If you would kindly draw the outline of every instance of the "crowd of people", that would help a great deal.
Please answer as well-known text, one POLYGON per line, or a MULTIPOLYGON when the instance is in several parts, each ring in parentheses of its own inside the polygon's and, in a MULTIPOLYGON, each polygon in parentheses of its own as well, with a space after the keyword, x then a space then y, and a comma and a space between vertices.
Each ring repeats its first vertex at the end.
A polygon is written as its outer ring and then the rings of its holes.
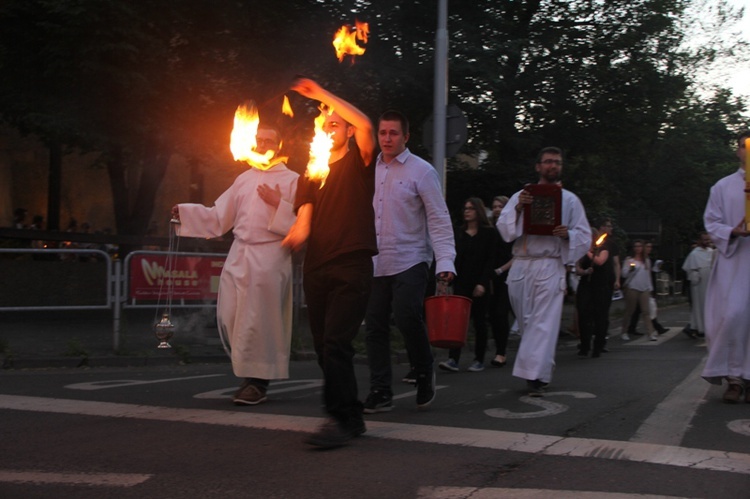
MULTIPOLYGON (((118 250, 117 245, 109 243, 98 244, 68 240, 49 240, 34 239, 22 244, 24 248, 37 249, 44 249, 85 250, 90 249, 103 251, 111 255, 116 255, 118 250)), ((44 216, 37 214, 32 217, 31 223, 27 223, 28 210, 24 208, 15 208, 12 228, 42 231, 46 230, 44 216)), ((107 235, 112 233, 111 229, 92 230, 91 224, 84 222, 79 225, 76 218, 70 218, 64 233, 95 234, 107 235)), ((94 255, 89 255, 79 252, 77 253, 57 253, 52 256, 35 254, 33 259, 47 260, 51 258, 66 261, 93 261, 97 259, 94 255)))
MULTIPOLYGON (((171 208, 178 235, 185 237, 217 237, 233 229, 234 239, 221 274, 217 305, 218 329, 239 385, 231 400, 237 405, 252 406, 266 402, 269 385, 275 380, 288 378, 292 327, 292 255, 304 255, 303 284, 314 348, 324 380, 322 399, 328 419, 307 441, 321 448, 339 447, 367 431, 364 416, 393 410, 392 324, 403 337, 410 370, 403 380, 416 386, 415 404, 420 411, 429 408, 436 397, 436 361, 425 322, 424 301, 434 284, 436 294, 452 293, 470 299, 474 352, 466 370, 476 373, 485 370, 491 330, 494 350, 488 365, 500 368, 509 363, 507 348, 512 317, 521 337, 512 362, 512 375, 525 381, 528 395, 541 398, 552 379, 569 272, 575 277, 575 329, 579 337, 578 356, 597 358, 606 353, 613 292, 623 293, 626 305, 619 338, 630 342, 640 320, 650 341, 667 331, 657 320, 652 242, 635 239, 622 259, 611 219, 602 218, 591 224, 581 200, 562 185, 563 151, 556 147, 541 148, 533 164, 538 180, 509 196, 493 197, 489 210, 478 196, 467 198, 455 228, 435 168, 409 150, 409 119, 397 110, 385 111, 375 123, 351 103, 309 79, 298 78, 290 89, 326 108, 324 130, 332 140, 327 177, 323 180, 289 170, 281 153, 283 130, 262 122, 256 136, 256 152, 273 157, 266 167, 254 166, 242 174, 211 206, 183 202, 171 208), (361 398, 354 370, 354 340, 363 324, 369 372, 368 394, 361 398)), ((692 316, 686 334, 706 337, 709 354, 703 377, 712 383, 726 383, 725 402, 750 401, 750 312, 746 312, 749 297, 750 233, 745 216, 745 170, 739 170, 712 187, 704 218, 706 231, 700 233, 682 268, 690 282, 692 316)), ((461 369, 462 348, 451 348, 437 367, 453 374, 461 369)), ((737 156, 745 165, 747 132, 737 140, 737 156)), ((15 227, 25 227, 25 211, 16 210, 15 227)))

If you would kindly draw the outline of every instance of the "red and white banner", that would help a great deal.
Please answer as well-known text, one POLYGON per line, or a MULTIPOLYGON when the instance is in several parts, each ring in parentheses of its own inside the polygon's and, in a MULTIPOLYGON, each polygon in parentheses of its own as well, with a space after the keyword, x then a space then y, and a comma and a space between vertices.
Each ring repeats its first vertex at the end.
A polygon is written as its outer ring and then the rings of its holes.
POLYGON ((167 254, 144 254, 142 255, 133 255, 130 261, 129 300, 166 300, 171 289, 172 299, 201 301, 216 300, 218 291, 220 275, 226 257, 216 256, 172 256, 174 261, 170 262, 171 272, 167 268, 167 254))

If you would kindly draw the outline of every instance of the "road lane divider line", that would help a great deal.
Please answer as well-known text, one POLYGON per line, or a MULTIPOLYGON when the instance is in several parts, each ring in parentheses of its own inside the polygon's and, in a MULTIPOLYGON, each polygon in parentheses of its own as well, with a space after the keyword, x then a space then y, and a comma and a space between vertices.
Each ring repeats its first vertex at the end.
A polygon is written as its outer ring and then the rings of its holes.
POLYGON ((680 384, 672 390, 668 396, 658 404, 652 413, 644 421, 629 441, 634 442, 653 443, 667 445, 680 445, 700 404, 705 402, 707 394, 711 387, 709 383, 702 379, 701 374, 707 360, 707 355, 680 384))
POLYGON ((142 385, 190 380, 226 376, 225 374, 212 374, 210 375, 204 375, 183 377, 151 380, 110 380, 90 382, 77 383, 66 385, 63 387, 68 389, 92 391, 97 390, 142 385))
MULTIPOLYGON (((667 465, 750 475, 750 454, 646 443, 568 437, 479 429, 382 422, 367 420, 368 436, 395 440, 492 449, 555 456, 593 458, 667 465)), ((0 409, 66 414, 231 426, 257 429, 308 432, 314 431, 325 419, 317 417, 251 413, 241 411, 172 408, 156 406, 10 395, 0 395, 0 409)))
POLYGON ((653 495, 649 494, 619 493, 595 491, 562 490, 518 488, 502 488, 450 487, 445 486, 435 487, 422 486, 418 490, 417 499, 453 499, 457 498, 488 499, 502 498, 507 499, 547 499, 551 497, 559 499, 683 499, 676 496, 653 495))
POLYGON ((20 483, 70 485, 106 486, 113 487, 131 487, 143 483, 154 475, 148 474, 116 473, 93 473, 47 472, 39 470, 7 470, 0 469, 0 483, 20 483))

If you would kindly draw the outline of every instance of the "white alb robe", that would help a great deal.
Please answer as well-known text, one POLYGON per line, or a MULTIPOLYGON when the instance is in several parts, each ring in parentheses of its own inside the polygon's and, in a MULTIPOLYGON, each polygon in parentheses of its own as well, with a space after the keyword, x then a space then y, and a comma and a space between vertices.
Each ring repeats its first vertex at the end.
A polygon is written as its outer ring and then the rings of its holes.
POLYGON ((682 268, 686 273, 690 282, 691 299, 692 305, 690 326, 701 333, 705 333, 704 313, 706 293, 709 276, 712 263, 714 250, 711 248, 705 248, 698 246, 691 251, 683 264, 682 268))
POLYGON ((574 193, 562 189, 562 224, 568 227, 569 240, 553 236, 523 235, 523 213, 517 216, 516 209, 520 192, 514 194, 503 209, 496 224, 503 239, 508 242, 514 241, 513 250, 514 260, 507 277, 511 305, 518 320, 521 342, 514 364, 513 375, 528 380, 538 380, 550 383, 555 364, 555 351, 560 329, 564 295, 566 290, 566 265, 578 261, 588 250, 592 244, 590 227, 582 203, 574 193))
POLYGON ((188 203, 179 205, 181 223, 178 227, 178 235, 190 237, 218 237, 233 229, 234 240, 222 269, 217 299, 217 322, 222 343, 230 356, 234 374, 240 378, 284 379, 288 376, 292 329, 292 261, 290 249, 281 247, 281 242, 296 218, 293 211, 298 175, 280 163, 265 171, 253 168, 239 175, 231 187, 220 196, 212 207, 188 203), (257 187, 264 183, 273 188, 279 185, 282 200, 276 209, 259 198, 257 187))
POLYGON ((730 238, 732 229, 740 224, 745 217, 745 187, 744 170, 740 169, 735 173, 721 179, 711 188, 708 202, 704 214, 705 227, 716 247, 715 260, 709 276, 704 310, 708 357, 702 376, 711 383, 721 384, 723 377, 730 376, 750 380, 750 291, 750 238, 740 237, 730 238))

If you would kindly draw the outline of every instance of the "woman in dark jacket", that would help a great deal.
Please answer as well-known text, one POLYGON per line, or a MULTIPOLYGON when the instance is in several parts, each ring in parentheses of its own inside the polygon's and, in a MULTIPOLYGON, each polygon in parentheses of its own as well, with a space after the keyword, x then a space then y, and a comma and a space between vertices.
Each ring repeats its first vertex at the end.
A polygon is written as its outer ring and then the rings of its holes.
MULTIPOLYGON (((468 369, 473 372, 483 371, 487 344, 487 328, 486 319, 490 282, 494 274, 493 264, 499 236, 496 230, 489 222, 484 204, 479 198, 471 197, 464 202, 462 225, 454 231, 456 247, 456 277, 453 282, 453 290, 454 294, 472 299, 471 316, 475 332, 475 355, 474 360, 468 369)), ((449 359, 439 364, 440 369, 456 372, 458 368, 461 349, 457 348, 449 350, 449 359)))

